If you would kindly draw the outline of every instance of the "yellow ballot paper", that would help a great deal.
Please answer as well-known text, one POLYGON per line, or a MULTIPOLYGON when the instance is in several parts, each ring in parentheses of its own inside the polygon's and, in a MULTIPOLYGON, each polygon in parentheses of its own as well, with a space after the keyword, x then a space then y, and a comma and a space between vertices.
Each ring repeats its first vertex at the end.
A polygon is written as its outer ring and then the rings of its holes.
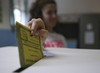
POLYGON ((21 67, 24 68, 29 66, 33 64, 39 60, 44 57, 42 50, 42 48, 41 37, 37 35, 30 35, 31 29, 30 29, 26 26, 18 22, 16 22, 16 32, 18 44, 19 54, 21 67))

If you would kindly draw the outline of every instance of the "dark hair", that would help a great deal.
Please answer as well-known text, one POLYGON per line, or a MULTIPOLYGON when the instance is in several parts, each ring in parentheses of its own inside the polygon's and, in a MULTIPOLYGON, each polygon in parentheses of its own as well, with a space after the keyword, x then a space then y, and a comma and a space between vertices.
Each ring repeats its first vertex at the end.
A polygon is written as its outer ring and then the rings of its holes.
POLYGON ((53 4, 51 3, 56 4, 55 0, 36 0, 36 2, 34 4, 33 2, 30 10, 30 20, 33 18, 41 18, 42 20, 42 8, 47 4, 53 4))

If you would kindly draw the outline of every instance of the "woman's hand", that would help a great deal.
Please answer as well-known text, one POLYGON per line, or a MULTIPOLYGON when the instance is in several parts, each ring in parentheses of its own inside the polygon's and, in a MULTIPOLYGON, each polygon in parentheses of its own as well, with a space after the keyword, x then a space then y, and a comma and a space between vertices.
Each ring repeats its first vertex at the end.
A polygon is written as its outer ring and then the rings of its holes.
POLYGON ((28 26, 31 30, 31 35, 32 35, 36 34, 41 36, 41 37, 45 39, 45 37, 46 39, 48 35, 48 31, 46 29, 45 31, 45 26, 43 21, 41 21, 43 20, 39 18, 37 19, 31 19, 33 20, 29 21, 28 26))

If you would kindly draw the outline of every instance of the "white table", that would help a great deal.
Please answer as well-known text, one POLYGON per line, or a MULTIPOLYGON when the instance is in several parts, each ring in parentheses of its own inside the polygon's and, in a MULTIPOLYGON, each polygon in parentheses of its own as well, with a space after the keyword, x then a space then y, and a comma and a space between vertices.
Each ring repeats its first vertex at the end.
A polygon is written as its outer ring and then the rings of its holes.
MULTIPOLYGON (((19 73, 100 73, 100 50, 96 50, 80 49, 76 49, 60 48, 47 48, 47 49, 49 53, 48 57, 46 57, 42 59, 33 65, 29 67, 21 72, 19 73)), ((13 47, 9 46, 11 47, 4 47, 0 48, 0 73, 14 73, 12 72, 20 67, 19 60, 19 56, 17 47, 13 47)))

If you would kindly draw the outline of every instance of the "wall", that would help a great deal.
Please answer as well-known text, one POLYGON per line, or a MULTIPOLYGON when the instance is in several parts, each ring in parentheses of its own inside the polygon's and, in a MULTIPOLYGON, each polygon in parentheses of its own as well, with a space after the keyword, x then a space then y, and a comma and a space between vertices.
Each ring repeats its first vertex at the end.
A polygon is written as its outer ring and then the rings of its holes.
POLYGON ((8 14, 10 14, 9 12, 10 8, 9 7, 10 3, 9 5, 10 1, 11 0, 8 0, 4 1, 6 0, 1 0, 2 4, 2 20, 3 20, 0 24, 0 47, 7 46, 12 46, 17 45, 16 40, 15 32, 11 30, 10 23, 10 15, 8 14))
POLYGON ((1 4, 2 8, 2 23, 0 23, 0 29, 10 29, 10 21, 9 20, 10 18, 9 13, 10 15, 9 10, 9 0, 4 1, 6 0, 1 0, 2 6, 1 4))
POLYGON ((75 14, 88 13, 100 13, 100 0, 56 0, 58 5, 58 14, 75 14))
MULTIPOLYGON (((100 0, 56 0, 58 7, 58 14, 75 14, 88 13, 100 13, 100 0)), ((30 7, 31 3, 35 1, 36 0, 28 0, 28 9, 30 7)))
POLYGON ((17 44, 16 39, 15 32, 10 30, 0 30, 0 47, 7 46, 16 46, 17 44))

